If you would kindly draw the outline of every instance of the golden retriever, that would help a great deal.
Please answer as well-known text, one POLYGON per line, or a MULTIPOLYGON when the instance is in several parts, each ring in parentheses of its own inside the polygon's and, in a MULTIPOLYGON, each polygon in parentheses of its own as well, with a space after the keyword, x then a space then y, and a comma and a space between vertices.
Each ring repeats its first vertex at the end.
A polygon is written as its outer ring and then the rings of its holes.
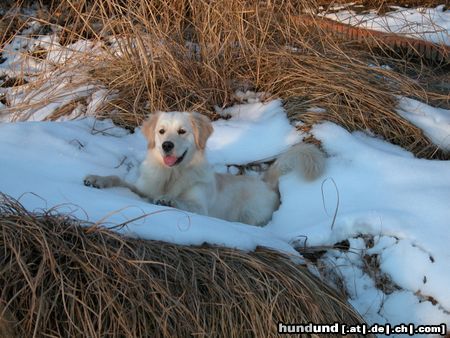
POLYGON ((134 185, 124 181, 116 176, 107 176, 87 175, 84 180, 85 185, 100 188, 119 186, 125 187, 157 204, 169 206, 196 213, 232 221, 255 225, 264 225, 271 219, 273 212, 280 206, 280 198, 278 188, 278 180, 280 176, 292 171, 299 173, 307 180, 313 180, 322 174, 325 163, 324 155, 316 146, 304 143, 296 144, 274 162, 265 173, 262 178, 215 173, 205 158, 204 153, 207 140, 213 131, 212 124, 208 118, 198 113, 175 112, 153 114, 143 124, 142 131, 148 141, 147 157, 140 166, 140 176, 134 185))

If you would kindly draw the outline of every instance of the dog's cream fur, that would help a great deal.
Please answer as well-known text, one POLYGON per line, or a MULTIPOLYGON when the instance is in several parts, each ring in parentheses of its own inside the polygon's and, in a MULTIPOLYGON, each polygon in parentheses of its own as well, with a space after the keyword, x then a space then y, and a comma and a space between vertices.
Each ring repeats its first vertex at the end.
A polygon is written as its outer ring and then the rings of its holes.
POLYGON ((212 125, 208 118, 198 113, 172 112, 152 114, 142 127, 142 131, 148 141, 147 157, 140 166, 140 176, 134 186, 115 176, 102 176, 90 175, 85 178, 85 184, 100 188, 116 186, 126 187, 143 197, 149 198, 154 203, 171 206, 184 210, 238 222, 257 225, 266 224, 271 218, 274 211, 279 207, 280 201, 278 186, 279 177, 291 171, 297 172, 308 180, 313 180, 322 174, 325 162, 323 154, 318 148, 311 144, 299 143, 283 154, 272 164, 261 180, 253 177, 214 173, 204 156, 206 143, 213 130, 212 125), (167 141, 172 142, 173 148, 168 152, 163 150, 162 144, 167 141))

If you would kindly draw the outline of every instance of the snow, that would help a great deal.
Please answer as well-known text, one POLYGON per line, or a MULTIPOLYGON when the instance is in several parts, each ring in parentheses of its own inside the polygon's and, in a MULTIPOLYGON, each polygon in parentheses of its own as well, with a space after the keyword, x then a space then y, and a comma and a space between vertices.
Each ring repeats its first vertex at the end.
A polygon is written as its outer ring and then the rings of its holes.
MULTIPOLYGON (((139 164, 145 155, 146 141, 139 131, 133 134, 106 121, 85 118, 80 120, 59 122, 21 122, 0 124, 0 191, 19 199, 30 211, 59 206, 59 210, 90 221, 110 224, 127 223, 120 231, 128 235, 189 245, 207 243, 249 250, 265 245, 300 259, 292 245, 307 238, 306 245, 330 245, 348 239, 350 244, 349 252, 329 251, 325 262, 339 271, 350 296, 349 300, 369 323, 398 323, 406 321, 418 324, 450 324, 450 296, 447 285, 450 278, 450 256, 448 222, 450 215, 450 162, 418 159, 404 149, 360 132, 350 133, 330 122, 315 126, 311 132, 321 141, 328 155, 326 172, 321 179, 311 182, 303 181, 292 173, 280 178, 281 205, 267 226, 258 227, 234 223, 151 204, 123 188, 99 190, 83 186, 82 179, 87 174, 118 175, 132 183, 137 178, 139 164), (393 285, 392 290, 381 290, 376 287, 375 278, 365 269, 365 255, 377 257, 379 273, 387 276, 393 285), (372 235, 374 244, 370 248, 363 239, 372 235)), ((206 156, 218 170, 226 170, 226 164, 240 164, 274 157, 299 140, 300 136, 288 122, 280 102, 276 100, 265 103, 242 104, 231 107, 224 113, 232 118, 214 122, 215 130, 208 143, 206 156)), ((447 112, 423 104, 416 107, 415 113, 443 114, 447 112)), ((402 100, 400 106, 406 108, 402 100)))
MULTIPOLYGON (((417 159, 401 148, 361 133, 349 133, 331 122, 314 127, 314 135, 323 142, 324 147, 329 155, 326 177, 332 178, 337 188, 328 181, 324 182, 324 196, 328 214, 324 209, 321 199, 320 181, 306 186, 293 175, 287 175, 281 179, 280 189, 283 202, 279 210, 275 212, 273 220, 267 227, 280 234, 287 241, 306 236, 308 245, 328 245, 363 234, 396 239, 389 246, 372 248, 370 254, 378 254, 381 260, 380 269, 404 290, 408 290, 412 295, 417 292, 437 299, 441 307, 435 306, 436 318, 428 322, 438 324, 445 317, 449 322, 450 294, 447 289, 450 278, 450 259, 448 221, 450 217, 450 161, 433 161, 417 159), (333 213, 337 203, 336 190, 339 195, 339 205, 336 219, 332 227, 333 213)), ((338 266, 350 265, 342 271, 351 284, 346 286, 354 290, 353 296, 357 298, 354 304, 361 313, 367 313, 365 318, 372 322, 379 322, 378 310, 387 308, 381 301, 386 302, 392 295, 378 295, 371 285, 363 287, 369 281, 358 279, 362 271, 355 272, 355 265, 348 261, 348 257, 341 257, 334 263, 338 266), (376 299, 381 303, 374 306, 376 299)), ((414 318, 416 308, 403 306, 402 314, 414 318)), ((395 317, 389 314, 385 318, 394 321, 395 317)), ((351 247, 350 250, 361 251, 360 247, 351 247)), ((434 109, 426 105, 428 112, 434 109)))
POLYGON ((450 115, 448 110, 436 108, 431 109, 425 104, 419 101, 404 97, 400 99, 400 103, 397 112, 403 117, 418 127, 423 130, 424 134, 435 144, 445 150, 450 151, 450 115))
MULTIPOLYGON (((40 121, 49 117, 59 108, 76 100, 84 99, 91 102, 96 110, 106 96, 106 89, 97 84, 92 83, 87 75, 94 68, 90 61, 100 54, 105 52, 100 43, 82 39, 66 46, 60 45, 57 33, 52 31, 49 35, 38 35, 43 25, 36 21, 31 20, 25 29, 15 36, 10 43, 5 46, 2 51, 2 56, 5 60, 0 66, 0 76, 22 79, 30 83, 9 88, 0 88, 0 92, 15 110, 15 114, 0 115, 0 121, 40 121), (41 58, 32 57, 32 53, 38 51, 44 51, 41 58)), ((84 113, 89 116, 93 108, 88 106, 84 113)))
POLYGON ((327 13, 322 15, 330 19, 344 23, 384 32, 396 33, 429 41, 440 44, 450 45, 450 10, 445 10, 444 5, 440 5, 434 8, 410 8, 394 7, 395 10, 384 15, 379 15, 373 12, 362 14, 357 14, 353 11, 349 10, 341 10, 334 13, 327 13))
POLYGON ((214 123, 215 130, 214 134, 208 142, 208 149, 210 150, 207 154, 208 158, 211 163, 222 164, 236 164, 240 165, 255 161, 271 159, 288 149, 289 146, 298 142, 301 140, 299 133, 291 126, 283 114, 282 104, 280 100, 274 100, 264 105, 261 103, 253 103, 233 106, 220 112, 224 116, 231 116, 231 120, 219 120, 214 123), (271 135, 277 135, 277 138, 271 137, 271 135))

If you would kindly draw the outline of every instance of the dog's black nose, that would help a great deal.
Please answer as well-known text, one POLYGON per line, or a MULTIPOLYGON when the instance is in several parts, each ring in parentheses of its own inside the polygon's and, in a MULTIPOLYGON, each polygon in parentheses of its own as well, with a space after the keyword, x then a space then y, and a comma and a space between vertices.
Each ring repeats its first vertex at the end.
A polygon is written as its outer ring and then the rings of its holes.
POLYGON ((171 151, 174 147, 174 146, 173 142, 169 141, 166 141, 162 143, 162 149, 167 153, 171 151))

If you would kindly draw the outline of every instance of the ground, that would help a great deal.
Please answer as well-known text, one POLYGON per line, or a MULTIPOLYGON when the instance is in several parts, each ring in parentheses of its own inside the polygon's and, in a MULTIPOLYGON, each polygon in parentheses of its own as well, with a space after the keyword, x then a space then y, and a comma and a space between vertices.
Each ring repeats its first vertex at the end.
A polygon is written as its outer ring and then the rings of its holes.
MULTIPOLYGON (((264 246, 286 253, 299 262, 305 262, 328 282, 345 291, 349 301, 369 324, 381 324, 450 325, 450 295, 447 288, 450 278, 450 256, 448 222, 450 218, 450 162, 422 159, 368 131, 350 132, 330 121, 314 125, 307 135, 300 133, 301 121, 294 125, 289 121, 280 99, 263 99, 264 95, 252 92, 236 94, 243 102, 224 109, 216 107, 215 115, 223 117, 214 122, 214 132, 207 145, 206 155, 217 171, 256 175, 275 157, 306 136, 313 136, 327 154, 326 172, 314 182, 307 182, 291 173, 280 179, 281 205, 265 227, 257 227, 225 221, 152 204, 123 188, 99 190, 83 186, 85 174, 117 175, 132 183, 137 178, 139 165, 145 156, 146 142, 138 127, 134 132, 116 125, 109 119, 100 120, 93 116, 101 102, 110 98, 110 93, 101 86, 85 86, 69 81, 72 92, 64 81, 74 75, 72 67, 69 73, 54 73, 33 94, 37 101, 58 90, 61 100, 35 107, 27 99, 28 93, 6 87, 0 89, 9 100, 0 104, 2 122, 0 128, 0 191, 18 199, 30 211, 56 207, 58 211, 110 226, 125 224, 117 230, 126 235, 190 245, 208 243, 249 250, 264 246), (71 113, 52 122, 43 120, 71 101, 71 113), (20 109, 20 116, 9 108, 25 103, 30 104, 26 110, 20 109), (87 104, 79 109, 77 99, 85 100, 87 104), (309 247, 313 254, 302 257, 299 252, 307 252, 309 247)), ((399 97, 395 111, 418 127, 441 149, 450 150, 450 110, 435 107, 411 98, 399 97)), ((46 49, 52 42, 45 35, 37 40, 14 39, 4 48, 0 74, 9 77, 17 73, 18 61, 23 61, 16 50, 38 45, 46 49)), ((423 37, 449 45, 450 13, 439 5, 433 13, 439 16, 439 32, 427 35, 423 37)), ((80 50, 90 50, 95 55, 101 48, 88 41, 80 41, 71 46, 70 50, 54 48, 47 56, 47 61, 58 60, 80 50)), ((34 61, 27 64, 29 72, 42 71, 43 63, 34 61)), ((33 23, 23 35, 39 29, 39 24, 33 23)), ((81 64, 76 75, 83 77, 86 71, 81 64)), ((342 20, 347 13, 339 12, 334 15, 342 20)), ((316 107, 309 112, 321 112, 322 107, 316 107)), ((415 19, 420 11, 410 14, 415 19)))

